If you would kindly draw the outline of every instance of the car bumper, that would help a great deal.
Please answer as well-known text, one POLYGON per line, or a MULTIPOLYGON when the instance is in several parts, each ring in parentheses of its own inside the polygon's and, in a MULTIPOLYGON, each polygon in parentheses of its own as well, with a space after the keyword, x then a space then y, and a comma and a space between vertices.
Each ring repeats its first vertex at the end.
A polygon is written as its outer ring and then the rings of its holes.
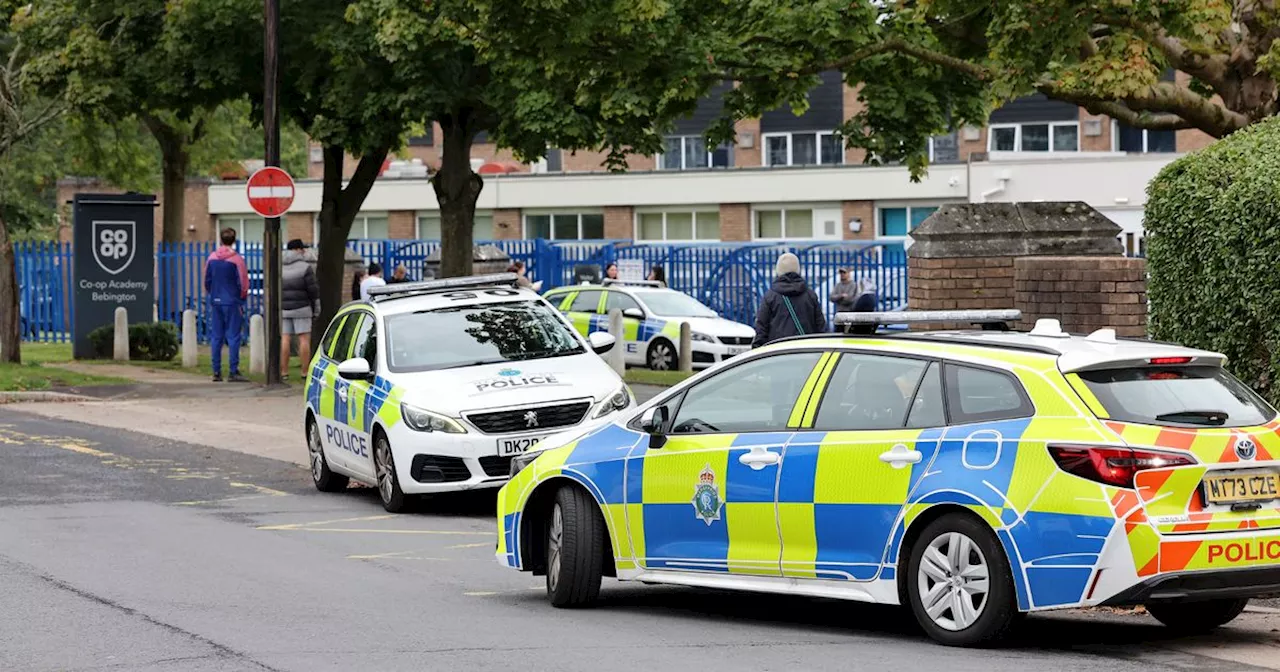
POLYGON ((1198 601, 1215 599, 1267 597, 1280 595, 1280 566, 1234 570, 1178 572, 1157 576, 1143 581, 1101 603, 1104 606, 1129 606, 1161 601, 1198 601))
POLYGON ((693 368, 698 369, 706 368, 727 360, 750 350, 750 345, 727 345, 717 342, 711 343, 703 341, 692 341, 693 368))

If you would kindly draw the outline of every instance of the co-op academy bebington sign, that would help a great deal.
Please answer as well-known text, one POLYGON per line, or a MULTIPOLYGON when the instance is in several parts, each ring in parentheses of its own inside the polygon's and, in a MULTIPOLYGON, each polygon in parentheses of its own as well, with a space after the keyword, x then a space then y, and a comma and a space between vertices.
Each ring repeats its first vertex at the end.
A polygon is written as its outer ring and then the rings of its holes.
POLYGON ((137 194, 112 195, 102 194, 77 194, 73 200, 74 254, 74 356, 78 358, 91 357, 93 353, 88 338, 90 331, 113 323, 116 307, 126 307, 130 325, 154 320, 154 222, 156 201, 154 196, 137 194))

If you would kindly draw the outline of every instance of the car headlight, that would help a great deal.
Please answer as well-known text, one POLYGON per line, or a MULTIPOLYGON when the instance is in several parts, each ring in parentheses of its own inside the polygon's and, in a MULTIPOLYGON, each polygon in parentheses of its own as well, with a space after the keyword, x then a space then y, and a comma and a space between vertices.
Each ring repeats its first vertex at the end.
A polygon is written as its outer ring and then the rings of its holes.
POLYGON ((632 398, 628 385, 624 384, 622 386, 598 405, 596 411, 593 416, 593 419, 599 418, 613 412, 625 409, 631 404, 632 398))
POLYGON ((709 335, 696 332, 692 332, 691 338, 693 341, 697 341, 713 343, 717 341, 715 338, 709 335))
POLYGON ((514 478, 519 472, 525 468, 540 456, 543 451, 520 453, 511 459, 509 471, 509 477, 514 478))
POLYGON ((406 424, 413 430, 427 432, 438 432, 458 434, 466 433, 466 429, 457 421, 449 417, 412 406, 406 403, 401 403, 402 416, 406 424))

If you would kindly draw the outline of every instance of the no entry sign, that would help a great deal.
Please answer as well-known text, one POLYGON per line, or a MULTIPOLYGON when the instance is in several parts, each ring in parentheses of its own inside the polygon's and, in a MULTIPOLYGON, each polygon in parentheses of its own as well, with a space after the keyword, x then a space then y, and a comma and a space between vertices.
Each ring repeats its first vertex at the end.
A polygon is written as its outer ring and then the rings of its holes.
POLYGON ((271 218, 278 217, 285 213, 292 204, 295 194, 294 182, 288 173, 279 168, 269 166, 254 172, 249 178, 247 184, 248 201, 253 210, 264 217, 271 218))

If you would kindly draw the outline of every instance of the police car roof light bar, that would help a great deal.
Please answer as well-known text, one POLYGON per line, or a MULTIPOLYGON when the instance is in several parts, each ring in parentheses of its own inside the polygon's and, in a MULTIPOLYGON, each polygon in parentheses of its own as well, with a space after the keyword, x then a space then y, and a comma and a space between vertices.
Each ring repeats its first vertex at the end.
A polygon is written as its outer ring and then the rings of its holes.
POLYGON ((949 310, 915 311, 859 312, 840 312, 835 315, 834 323, 838 325, 872 325, 960 322, 975 324, 993 324, 1017 321, 1021 319, 1021 311, 1014 309, 1003 310, 949 310))
POLYGON ((519 276, 513 272, 492 274, 391 284, 370 288, 368 292, 371 300, 387 299, 464 288, 516 286, 519 276))
POLYGON ((656 287, 660 288, 664 285, 659 281, 640 280, 605 279, 601 284, 604 286, 615 285, 656 287))

